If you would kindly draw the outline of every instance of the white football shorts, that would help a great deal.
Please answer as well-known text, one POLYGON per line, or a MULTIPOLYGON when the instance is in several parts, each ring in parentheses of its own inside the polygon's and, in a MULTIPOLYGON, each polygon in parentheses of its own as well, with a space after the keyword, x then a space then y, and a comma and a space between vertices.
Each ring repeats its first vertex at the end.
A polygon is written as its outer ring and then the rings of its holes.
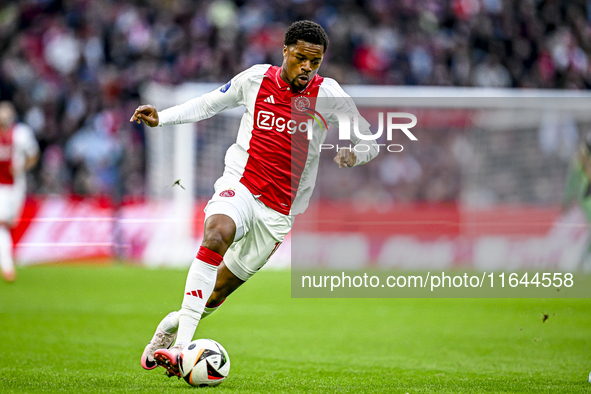
POLYGON ((294 216, 282 214, 270 208, 253 196, 247 188, 238 181, 221 177, 214 185, 215 193, 205 208, 205 220, 215 214, 223 214, 232 218, 236 225, 236 234, 233 242, 224 256, 224 262, 228 269, 241 280, 246 281, 256 273, 269 259, 275 252, 281 244, 293 225, 294 216))
POLYGON ((18 185, 0 185, 0 222, 3 222, 13 224, 16 218, 20 215, 24 202, 26 193, 25 192, 25 188, 18 185))

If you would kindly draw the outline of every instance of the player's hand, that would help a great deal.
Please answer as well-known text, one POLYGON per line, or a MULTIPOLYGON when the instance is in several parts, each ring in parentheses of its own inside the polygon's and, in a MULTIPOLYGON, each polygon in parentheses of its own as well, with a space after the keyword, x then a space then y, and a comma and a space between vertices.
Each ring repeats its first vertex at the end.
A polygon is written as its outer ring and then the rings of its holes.
POLYGON ((352 150, 345 148, 341 148, 337 154, 334 159, 334 162, 338 164, 340 169, 341 168, 346 167, 344 168, 353 167, 355 164, 357 159, 356 156, 352 150))
POLYGON ((131 116, 130 122, 136 121, 138 124, 142 120, 147 126, 154 127, 158 126, 159 122, 158 112, 154 106, 149 104, 147 105, 140 105, 135 111, 132 117, 131 116))

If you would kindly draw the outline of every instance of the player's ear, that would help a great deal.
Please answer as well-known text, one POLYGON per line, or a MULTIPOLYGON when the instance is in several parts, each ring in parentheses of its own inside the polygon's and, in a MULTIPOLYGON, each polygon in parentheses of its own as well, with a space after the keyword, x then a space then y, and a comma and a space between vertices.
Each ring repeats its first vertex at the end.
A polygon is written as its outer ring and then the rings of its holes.
POLYGON ((288 48, 285 44, 283 47, 283 54, 284 60, 286 60, 288 51, 288 48))

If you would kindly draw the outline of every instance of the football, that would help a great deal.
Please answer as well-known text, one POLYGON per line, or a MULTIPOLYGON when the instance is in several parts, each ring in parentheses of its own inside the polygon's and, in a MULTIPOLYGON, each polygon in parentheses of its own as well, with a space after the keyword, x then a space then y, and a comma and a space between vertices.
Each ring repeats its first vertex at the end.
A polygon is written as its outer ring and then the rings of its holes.
POLYGON ((230 369, 230 359, 225 349, 216 341, 209 339, 199 339, 189 343, 181 352, 180 372, 184 379, 192 386, 216 386, 225 380, 229 373, 230 369))

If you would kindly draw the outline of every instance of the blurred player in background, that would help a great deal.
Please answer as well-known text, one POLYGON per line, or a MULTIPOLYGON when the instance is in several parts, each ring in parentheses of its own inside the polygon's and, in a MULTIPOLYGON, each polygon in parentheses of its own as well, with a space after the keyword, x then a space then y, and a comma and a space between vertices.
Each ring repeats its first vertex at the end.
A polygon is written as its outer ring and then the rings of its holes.
POLYGON ((3 100, 0 104, 0 267, 2 276, 5 281, 12 282, 16 277, 12 252, 13 239, 9 230, 20 213, 26 196, 26 171, 32 168, 37 163, 39 156, 39 147, 33 133, 32 129, 25 125, 16 121, 16 112, 12 103, 3 100))
MULTIPOLYGON (((575 204, 579 204, 584 213, 588 224, 591 228, 591 132, 589 132, 580 144, 576 156, 570 166, 566 184, 565 196, 563 205, 565 209, 569 209, 575 204)), ((589 238, 584 254, 581 257, 581 262, 587 270, 591 266, 591 238, 589 238)))
MULTIPOLYGON (((200 319, 212 313, 236 289, 256 273, 275 252, 291 229, 295 215, 306 210, 315 183, 319 160, 319 147, 326 137, 327 130, 314 124, 312 140, 298 125, 315 123, 309 120, 299 123, 291 112, 294 107, 300 111, 311 108, 321 113, 329 123, 339 125, 336 114, 322 110, 337 110, 346 114, 349 120, 358 115, 355 104, 334 79, 320 77, 317 72, 328 46, 328 37, 321 26, 308 20, 292 23, 285 35, 282 66, 256 65, 238 75, 219 89, 159 113, 152 105, 143 105, 137 108, 130 121, 142 121, 151 127, 193 122, 208 118, 224 110, 242 105, 245 109, 236 141, 226 152, 224 175, 215 183, 215 194, 206 206, 204 237, 198 253, 189 270, 181 310, 170 314, 160 323, 152 339, 142 354, 141 363, 145 369, 152 369, 160 365, 167 369, 169 376, 179 376, 178 362, 181 349, 192 339, 200 319), (319 108, 316 98, 327 98, 327 107, 319 108)), ((361 140, 353 133, 351 140, 355 145, 366 145, 357 154, 350 149, 340 149, 334 160, 340 168, 351 167, 368 162, 378 154, 374 139, 361 140)), ((369 135, 369 124, 359 116, 359 131, 369 135)))

